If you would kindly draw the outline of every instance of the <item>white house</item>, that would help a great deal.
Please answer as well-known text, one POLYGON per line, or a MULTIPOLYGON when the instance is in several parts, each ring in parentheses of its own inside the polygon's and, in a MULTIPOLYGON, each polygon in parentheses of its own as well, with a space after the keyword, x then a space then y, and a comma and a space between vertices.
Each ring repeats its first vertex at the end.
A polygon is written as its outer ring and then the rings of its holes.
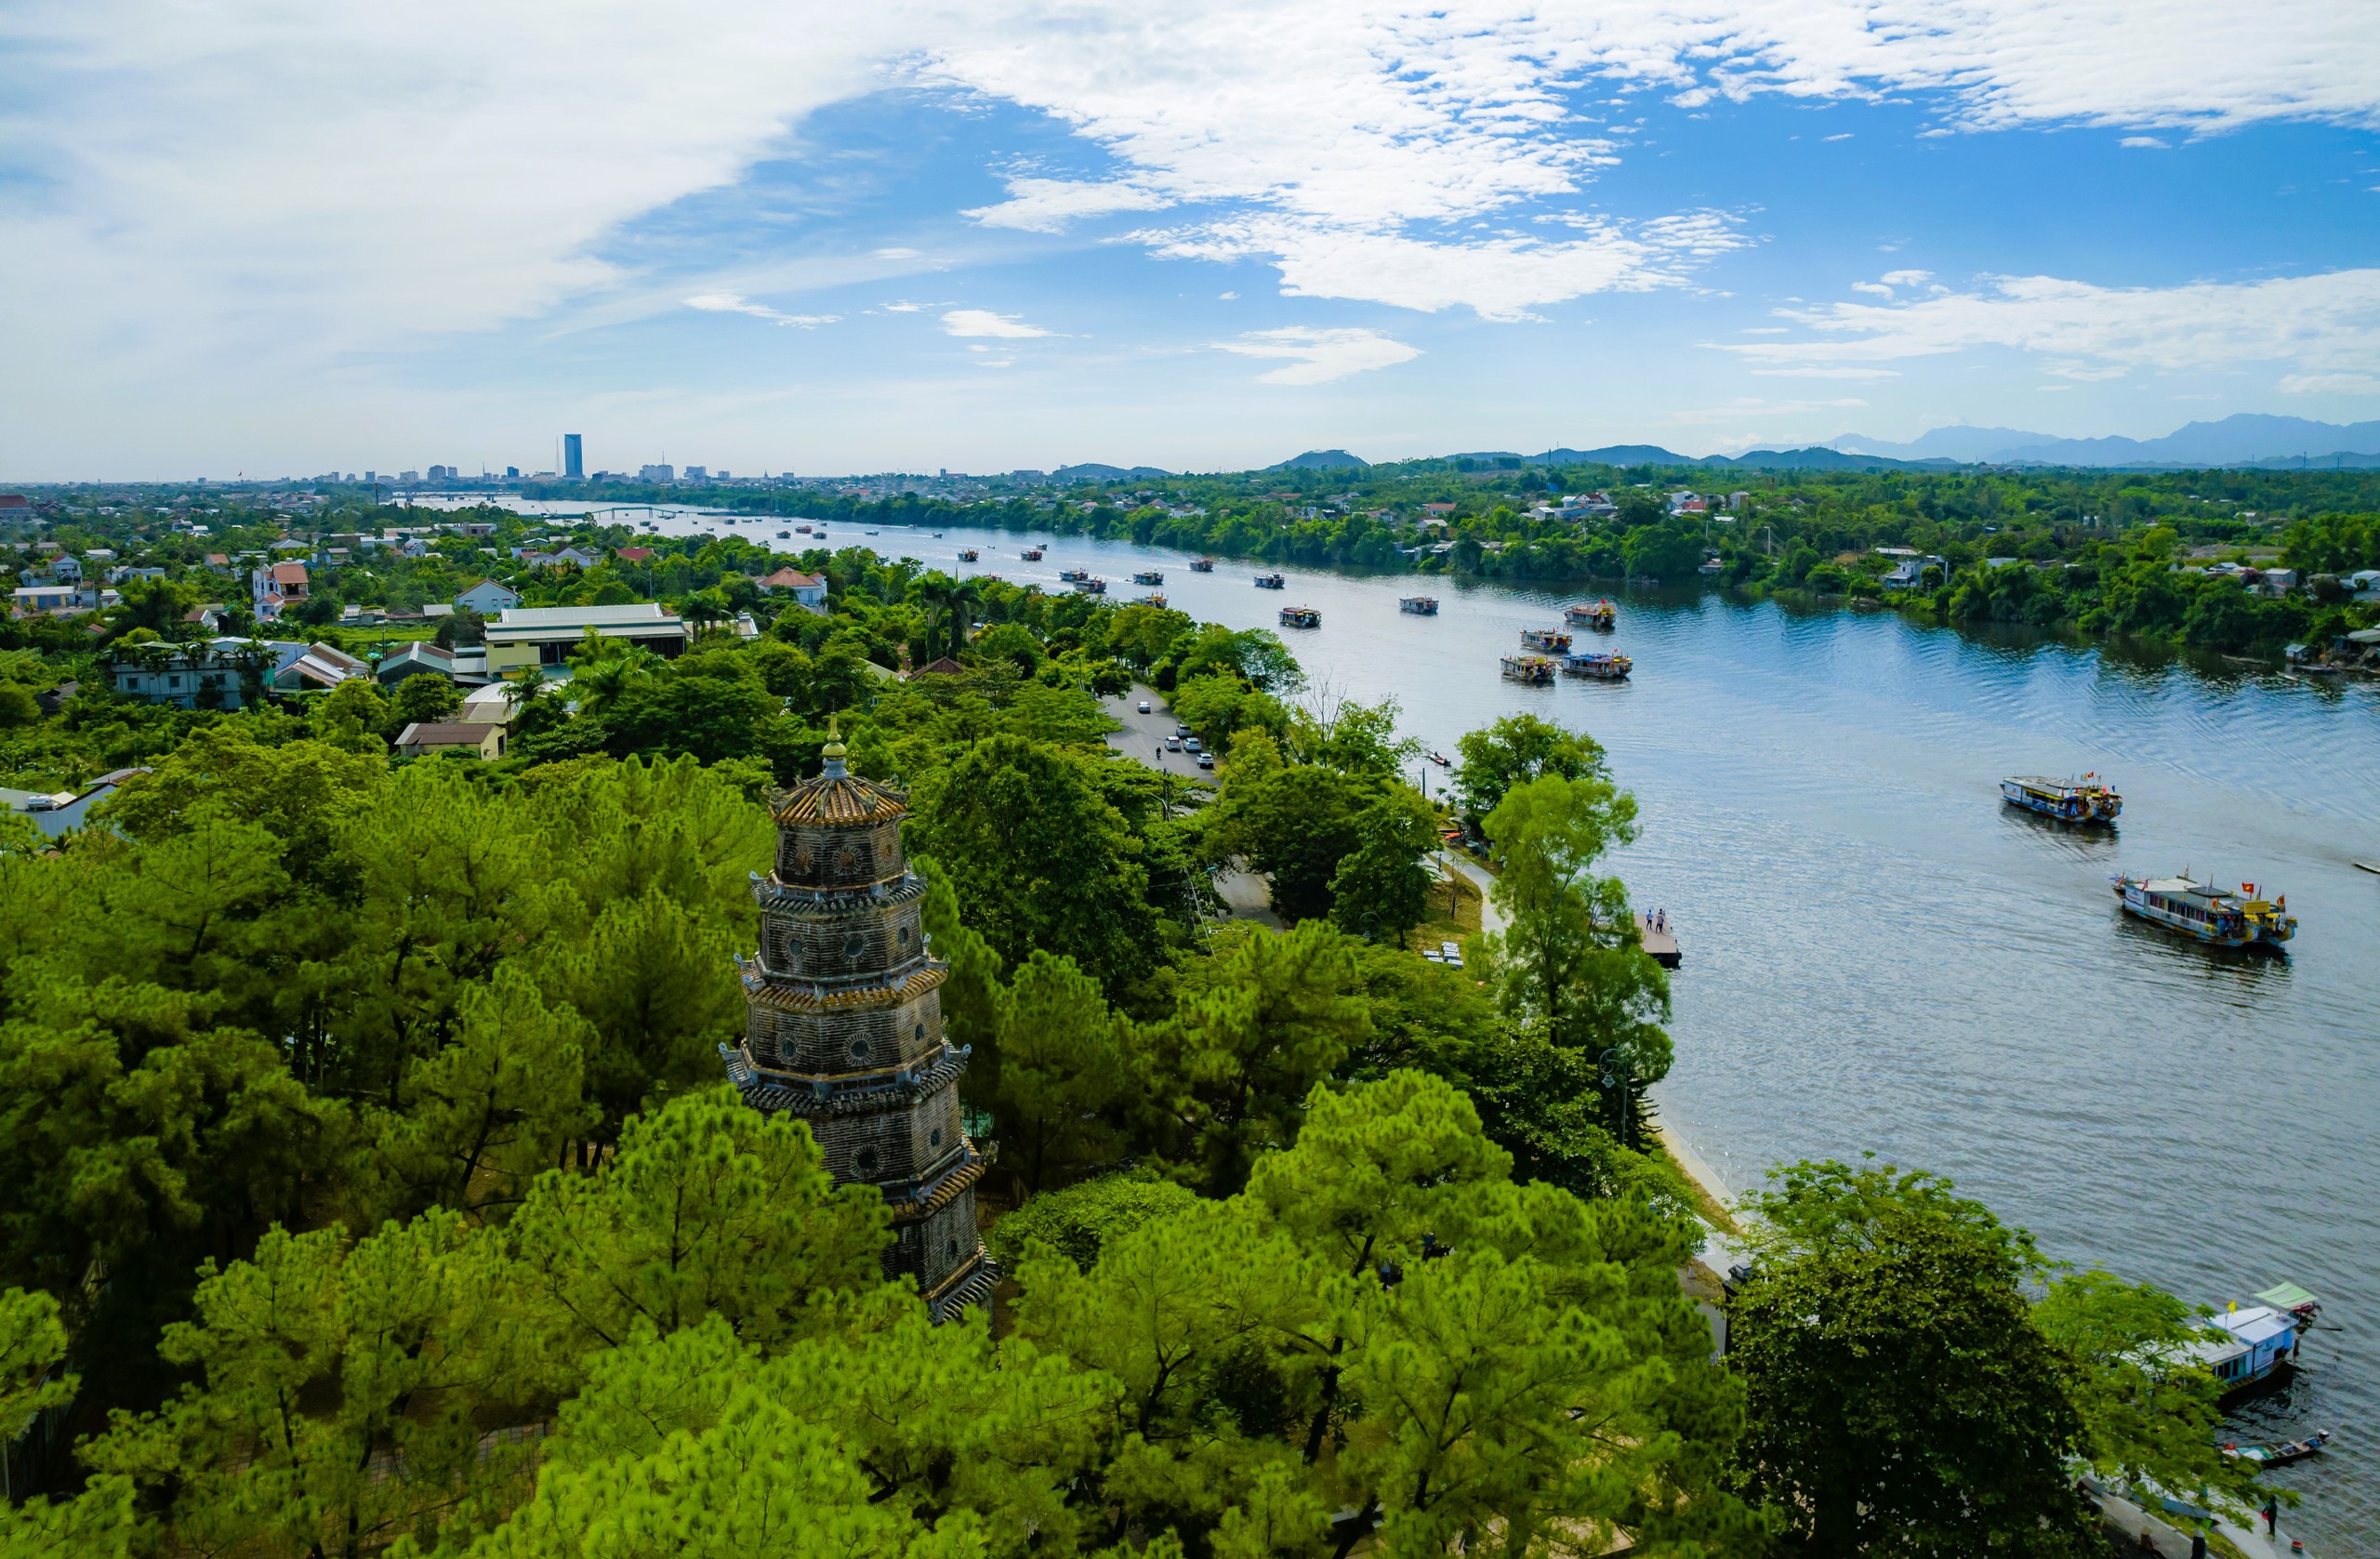
POLYGON ((310 593, 310 578, 305 563, 290 561, 262 565, 251 571, 251 588, 254 613, 261 620, 271 620, 279 617, 285 609, 302 602, 310 593))
POLYGON ((494 580, 483 579, 457 594, 453 603, 456 607, 486 616, 521 606, 521 598, 519 593, 494 580))
POLYGON ((827 608, 827 582, 822 577, 787 567, 756 579, 755 583, 764 591, 790 593, 800 606, 814 613, 824 614, 827 608))
POLYGON ((139 658, 120 652, 107 668, 112 685, 124 695, 192 708, 206 706, 236 710, 242 707, 244 680, 252 674, 268 685, 309 651, 304 642, 258 641, 225 636, 198 644, 161 647, 154 658, 139 658))

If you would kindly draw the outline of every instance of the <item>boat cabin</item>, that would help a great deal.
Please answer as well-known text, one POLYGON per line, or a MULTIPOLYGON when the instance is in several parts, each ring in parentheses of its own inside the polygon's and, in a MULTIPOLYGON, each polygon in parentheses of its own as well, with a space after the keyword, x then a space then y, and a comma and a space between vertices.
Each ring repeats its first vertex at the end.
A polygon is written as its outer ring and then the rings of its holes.
POLYGON ((2297 1315, 2265 1305, 2236 1307, 2208 1318, 2204 1324, 2210 1336, 2191 1349, 2196 1361, 2210 1370, 2226 1392, 2258 1382, 2293 1364, 2302 1324, 2297 1315))
POLYGON ((1302 628, 1317 628, 1320 623, 1320 612, 1309 606, 1284 607, 1278 614, 1280 623, 1285 627, 1302 628))
POLYGON ((1436 614, 1439 606, 1438 599, 1429 596, 1410 596, 1400 599, 1400 610, 1406 614, 1428 615, 1436 614))

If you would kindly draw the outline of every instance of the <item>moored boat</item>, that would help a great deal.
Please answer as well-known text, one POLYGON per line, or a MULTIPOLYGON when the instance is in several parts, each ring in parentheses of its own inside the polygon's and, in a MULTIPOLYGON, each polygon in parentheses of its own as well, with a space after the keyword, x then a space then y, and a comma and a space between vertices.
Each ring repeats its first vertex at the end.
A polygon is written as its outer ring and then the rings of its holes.
POLYGON ((1400 601, 1400 610, 1408 614, 1433 615, 1437 614, 1440 604, 1435 597, 1422 595, 1404 597, 1400 601))
POLYGON ((1278 614, 1279 621, 1283 627, 1302 628, 1318 628, 1321 619, 1319 610, 1307 606, 1292 606, 1282 608, 1278 614))
POLYGON ((2300 1440, 2249 1444, 2227 1443, 2222 1448, 2227 1456, 2262 1467, 2276 1467, 2301 1460, 2320 1453, 2331 1436, 2331 1431, 2320 1429, 2300 1440))
POLYGON ((2069 822, 2085 825, 2114 823, 2122 809, 2122 797, 2094 773, 2078 779, 2060 780, 2043 776, 2010 776, 2001 781, 2004 801, 2043 815, 2069 822))
POLYGON ((1258 588, 1279 589, 1285 588, 1285 577, 1280 572, 1268 573, 1253 576, 1253 583, 1258 588))
POLYGON ((1554 680, 1556 665, 1554 661, 1543 655, 1522 654, 1502 656, 1501 660, 1502 675, 1508 679, 1529 683, 1549 683, 1554 680))
POLYGON ((1165 581, 1161 571, 1150 569, 1134 573, 1131 577, 1134 583, 1144 586, 1162 586, 1165 581))
POLYGON ((1628 679, 1633 669, 1633 660, 1627 655, 1614 652, 1587 652, 1565 655, 1562 661, 1562 669, 1567 674, 1599 680, 1616 680, 1628 679))
POLYGON ((2302 1335, 2311 1328, 2321 1305, 2319 1299, 2294 1284, 2282 1283, 2254 1297, 2262 1302, 2244 1306, 2235 1302, 2198 1323, 2207 1336, 2188 1347, 2189 1358, 2214 1375, 2225 1395, 2241 1392, 2294 1369, 2302 1335))
POLYGON ((2134 879, 2121 873, 2109 879, 2124 911, 2216 946, 2268 946, 2278 950, 2294 936, 2298 921, 2286 914, 2285 893, 2267 901, 2253 883, 2241 884, 2236 893, 2183 875, 2163 879, 2134 879))
POLYGON ((1616 607, 1606 597, 1593 603, 1574 603, 1565 608, 1566 622, 1596 629, 1610 629, 1616 625, 1616 607))
POLYGON ((1573 636, 1561 630, 1547 628, 1522 629, 1520 636, 1523 643, 1532 649, 1554 654, 1566 654, 1571 647, 1573 636))
POLYGON ((1105 595, 1108 587, 1104 579, 1085 575, 1076 578, 1073 582, 1074 589, 1078 593, 1093 595, 1105 595))
POLYGON ((1201 557, 1192 562, 1189 566, 1194 573, 1213 573, 1215 566, 1215 560, 1210 557, 1201 557))
POLYGON ((1151 593, 1138 598, 1135 603, 1162 609, 1168 605, 1168 598, 1163 593, 1151 593))

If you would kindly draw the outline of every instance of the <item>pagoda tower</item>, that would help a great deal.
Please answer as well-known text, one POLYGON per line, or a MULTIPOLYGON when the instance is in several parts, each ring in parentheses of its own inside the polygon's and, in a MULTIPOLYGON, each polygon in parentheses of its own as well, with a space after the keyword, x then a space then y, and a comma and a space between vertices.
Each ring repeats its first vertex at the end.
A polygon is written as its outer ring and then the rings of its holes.
POLYGON ((906 793, 849 774, 840 740, 829 738, 821 775, 782 795, 773 811, 779 833, 774 872, 752 882, 760 911, 761 944, 757 958, 737 958, 747 999, 747 1031, 740 1047, 721 1047, 730 1078, 748 1103, 763 1111, 790 1113, 806 1121, 835 1180, 876 1184, 891 1206, 896 1239, 884 1255, 888 1277, 911 1276, 938 1321, 989 1296, 998 1276, 977 1235, 973 1190, 986 1165, 963 1130, 956 1088, 972 1052, 945 1039, 938 994, 948 966, 931 958, 919 919, 926 884, 906 866, 900 837, 906 793))

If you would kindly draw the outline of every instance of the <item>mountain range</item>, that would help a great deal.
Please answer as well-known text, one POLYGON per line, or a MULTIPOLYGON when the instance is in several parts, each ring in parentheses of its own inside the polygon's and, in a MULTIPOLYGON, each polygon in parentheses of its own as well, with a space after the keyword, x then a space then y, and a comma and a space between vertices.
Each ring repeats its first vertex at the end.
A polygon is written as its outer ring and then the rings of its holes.
POLYGON ((2239 414, 2213 422, 2191 422, 2170 435, 2146 441, 2119 437, 2070 439, 2009 429, 1958 426, 1934 429, 1914 441, 1898 443, 1853 434, 1831 441, 1831 447, 1846 452, 1903 459, 1945 459, 1964 463, 2171 467, 2242 466, 2286 468, 2299 465, 2368 467, 2379 464, 2380 420, 2344 425, 2260 414, 2239 414))

